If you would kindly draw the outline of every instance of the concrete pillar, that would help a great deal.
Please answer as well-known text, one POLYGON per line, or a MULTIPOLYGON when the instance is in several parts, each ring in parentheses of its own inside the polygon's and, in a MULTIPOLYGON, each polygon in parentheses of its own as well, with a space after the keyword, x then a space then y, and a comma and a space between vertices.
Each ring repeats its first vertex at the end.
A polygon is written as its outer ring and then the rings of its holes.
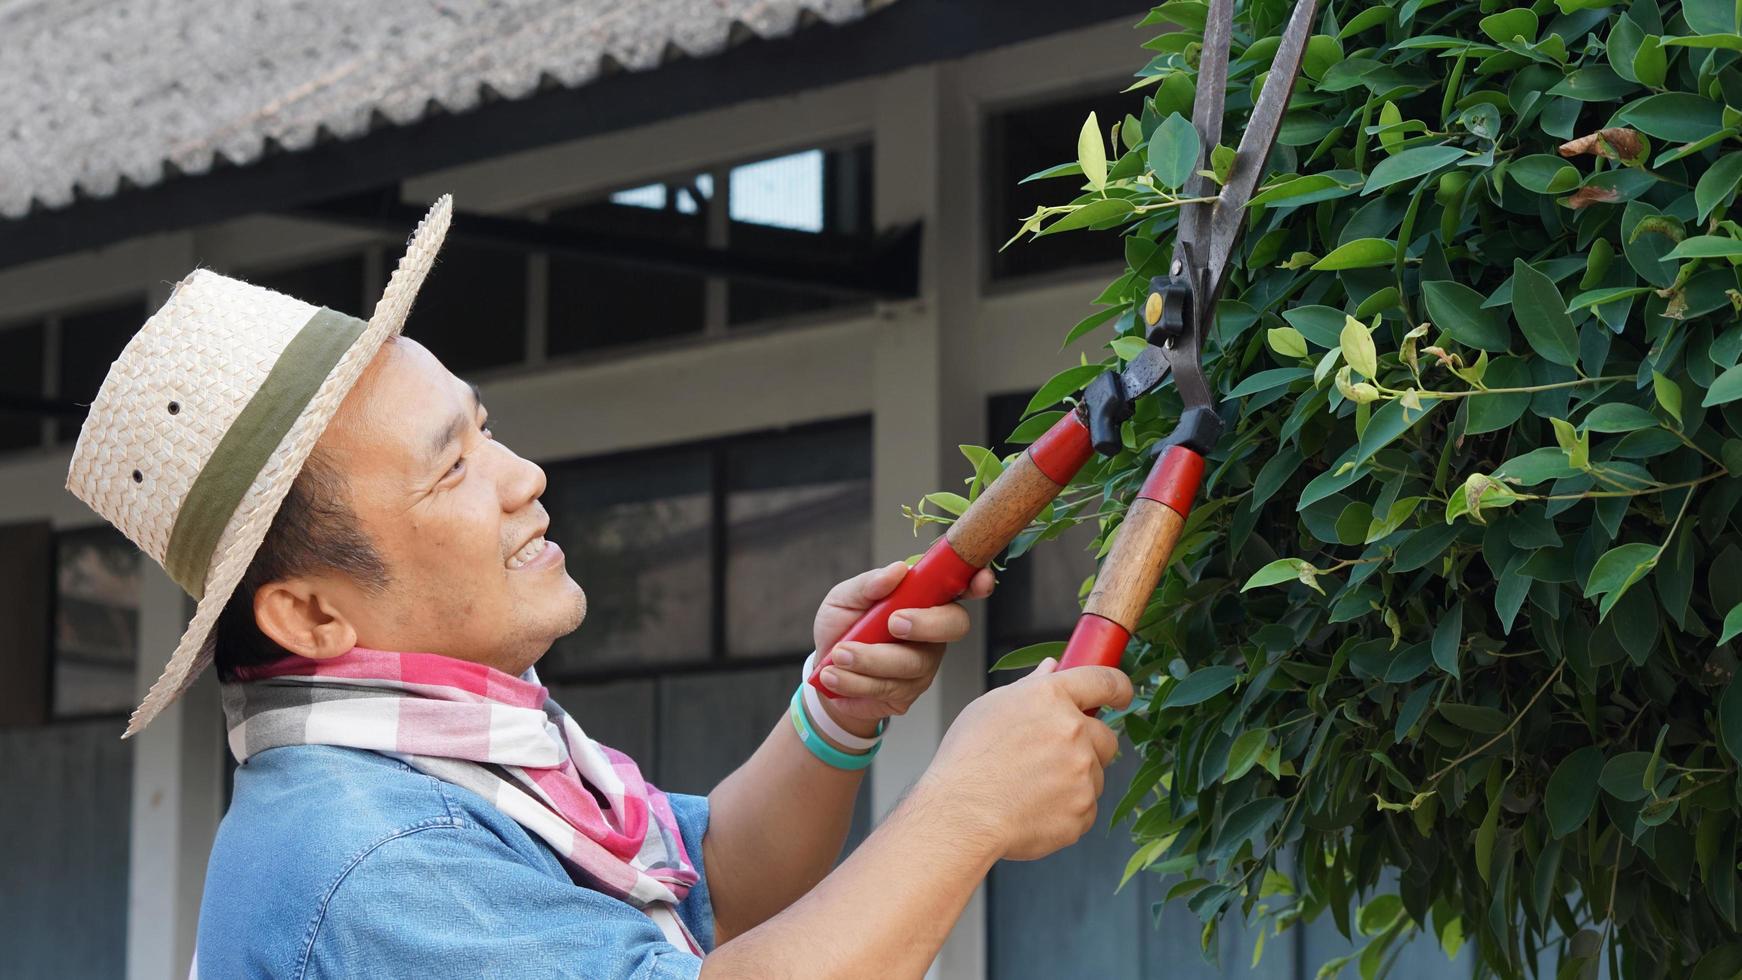
MULTIPOLYGON (((194 952, 199 908, 208 855, 223 808, 224 742, 221 712, 214 674, 210 670, 134 740, 127 939, 127 977, 131 980, 180 980, 187 977, 194 952)), ((175 648, 192 614, 193 603, 157 565, 146 561, 141 584, 136 702, 142 699, 175 648)), ((166 300, 171 286, 194 267, 191 239, 183 236, 181 249, 166 249, 162 269, 154 271, 150 305, 153 311, 166 300)))
MULTIPOLYGON (((967 195, 975 185, 966 173, 972 120, 949 65, 917 68, 890 77, 878 88, 875 121, 874 201, 878 228, 924 219, 920 299, 888 306, 873 347, 873 550, 879 561, 921 552, 936 534, 928 529, 917 540, 901 509, 937 489, 954 489, 968 469, 956 446, 982 442, 983 408, 970 345, 975 283, 975 234, 967 195)), ((984 636, 976 614, 975 631, 952 647, 934 687, 891 730, 871 778, 872 807, 878 819, 887 813, 929 763, 940 738, 963 707, 985 689, 984 636)), ((980 980, 985 971, 983 888, 970 904, 928 976, 953 980, 980 980)))

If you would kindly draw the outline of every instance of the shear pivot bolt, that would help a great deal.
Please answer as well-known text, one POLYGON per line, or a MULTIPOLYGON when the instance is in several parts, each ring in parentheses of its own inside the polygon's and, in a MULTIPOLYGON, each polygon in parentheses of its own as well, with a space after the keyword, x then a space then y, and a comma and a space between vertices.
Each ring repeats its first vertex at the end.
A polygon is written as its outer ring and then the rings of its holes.
POLYGON ((1163 311, 1163 300, 1159 292, 1153 292, 1149 294, 1144 310, 1144 318, 1147 325, 1154 326, 1159 320, 1163 311))

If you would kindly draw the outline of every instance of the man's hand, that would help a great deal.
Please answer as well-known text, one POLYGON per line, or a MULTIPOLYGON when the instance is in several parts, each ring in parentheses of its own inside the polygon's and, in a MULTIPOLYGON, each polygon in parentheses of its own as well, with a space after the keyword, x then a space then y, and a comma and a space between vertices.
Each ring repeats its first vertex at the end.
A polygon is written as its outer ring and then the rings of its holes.
MULTIPOLYGON (((968 612, 958 603, 895 612, 889 619, 889 630, 899 641, 885 644, 837 643, 868 608, 891 593, 909 571, 904 561, 866 572, 833 587, 818 610, 813 633, 817 650, 827 653, 833 647, 834 664, 823 671, 822 682, 840 698, 824 700, 826 710, 850 732, 871 735, 882 718, 904 714, 932 682, 947 643, 962 639, 969 627, 968 612)), ((981 569, 970 581, 965 598, 984 598, 993 591, 994 577, 990 569, 981 569)))

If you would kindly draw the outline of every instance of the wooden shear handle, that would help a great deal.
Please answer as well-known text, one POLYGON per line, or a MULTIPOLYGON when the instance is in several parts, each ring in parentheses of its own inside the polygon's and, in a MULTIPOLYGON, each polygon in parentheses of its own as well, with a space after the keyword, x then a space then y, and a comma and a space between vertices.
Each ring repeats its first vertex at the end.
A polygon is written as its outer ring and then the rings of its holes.
POLYGON ((1192 450, 1178 445, 1169 447, 1152 468, 1138 496, 1131 505, 1097 577, 1096 583, 1060 660, 1059 669, 1089 665, 1119 667, 1124 650, 1169 561, 1203 479, 1204 457, 1192 450))
MULTIPOLYGON (((891 614, 901 609, 926 608, 950 602, 964 592, 974 574, 993 560, 1073 478, 1092 453, 1089 430, 1077 411, 1067 413, 987 486, 943 536, 939 537, 889 596, 877 603, 842 637, 842 642, 877 643, 893 641, 887 623, 891 614)), ((829 698, 837 697, 819 681, 822 668, 832 663, 832 651, 825 651, 808 682, 829 698)))

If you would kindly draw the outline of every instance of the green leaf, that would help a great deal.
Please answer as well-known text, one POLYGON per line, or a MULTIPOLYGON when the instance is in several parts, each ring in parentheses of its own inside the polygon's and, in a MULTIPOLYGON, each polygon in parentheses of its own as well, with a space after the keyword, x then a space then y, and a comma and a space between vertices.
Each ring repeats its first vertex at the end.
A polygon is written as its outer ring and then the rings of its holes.
POLYGON ((1107 198, 1094 200, 1059 218, 1035 234, 1037 238, 1061 232, 1085 228, 1129 214, 1133 208, 1132 202, 1123 198, 1107 198))
POLYGON ((1347 196, 1356 192, 1361 186, 1360 175, 1353 171, 1336 171, 1293 177, 1268 187, 1255 195, 1248 203, 1249 207, 1273 205, 1295 206, 1347 196))
POLYGON ((1267 564, 1254 573, 1241 588, 1242 593, 1256 588, 1300 580, 1303 571, 1313 566, 1301 558, 1281 558, 1267 564))
POLYGON ((1367 378, 1375 378, 1377 374, 1377 352, 1370 332, 1364 324, 1352 317, 1347 317, 1338 339, 1343 359, 1353 368, 1367 378))
POLYGON ((1099 363, 1072 367, 1060 372, 1046 382, 1030 400, 1023 413, 1025 415, 1053 406, 1068 396, 1080 390, 1106 369, 1099 363))
POLYGON ((1554 447, 1542 447, 1506 461, 1492 474, 1497 478, 1516 483, 1521 486, 1530 486, 1547 480, 1569 478, 1577 475, 1577 471, 1568 465, 1566 452, 1554 447))
POLYGON ((1142 336, 1126 336, 1116 338, 1109 342, 1109 346, 1122 361, 1128 362, 1134 359, 1150 346, 1142 336))
POLYGON ((1229 814, 1216 835, 1216 841, 1210 853, 1211 860, 1225 859, 1236 853, 1245 841, 1263 835, 1281 815, 1285 807, 1283 799, 1273 797, 1249 801, 1229 814))
MULTIPOLYGON (((1529 392, 1491 392, 1474 394, 1467 399, 1465 435, 1474 435, 1509 428, 1518 421, 1529 407, 1532 397, 1529 392)), ((1529 365, 1523 358, 1501 357, 1491 363, 1483 380, 1489 389, 1520 388, 1530 386, 1532 379, 1529 365)))
POLYGON ((1709 235, 1699 235, 1685 239, 1669 252, 1664 258, 1669 259, 1712 258, 1742 258, 1742 240, 1725 236, 1709 235))
POLYGON ((1551 279, 1520 259, 1514 259, 1512 306, 1516 322, 1533 349, 1542 356, 1558 364, 1576 366, 1578 358, 1578 343, 1577 332, 1566 310, 1565 301, 1551 279))
POLYGON ((1491 871, 1492 857, 1496 839, 1502 793, 1496 792, 1492 796, 1487 812, 1478 829, 1475 840, 1475 857, 1477 871, 1485 884, 1492 884, 1491 871))
POLYGON ((1733 51, 1742 51, 1742 35, 1734 33, 1716 33, 1662 39, 1662 44, 1668 46, 1680 46, 1709 49, 1723 49, 1733 51))
POLYGON ((1591 814, 1596 800, 1605 760, 1602 751, 1594 746, 1586 746, 1572 752, 1556 767, 1547 784, 1545 798, 1546 814, 1555 838, 1563 837, 1582 826, 1591 814))
POLYGON ((1388 266, 1396 260, 1397 243, 1379 238, 1364 238, 1347 242, 1314 263, 1310 268, 1320 271, 1331 271, 1388 266))
POLYGON ((1671 92, 1645 98, 1629 105, 1616 116, 1617 122, 1656 138, 1681 142, 1689 142, 1703 138, 1722 127, 1722 105, 1709 99, 1680 92, 1671 92))
MULTIPOLYGON (((1633 73, 1640 83, 1653 88, 1659 88, 1663 86, 1667 76, 1668 58, 1663 48, 1666 43, 1675 43, 1653 35, 1648 35, 1642 38, 1633 60, 1633 73)), ((1617 93, 1610 98, 1618 98, 1621 93, 1617 93)))
POLYGON ((1730 609, 1724 619, 1719 638, 1717 642, 1721 644, 1728 642, 1742 632, 1742 604, 1738 604, 1730 609))
POLYGON ((1650 753, 1638 751, 1619 754, 1610 758, 1604 766, 1599 778, 1599 783, 1602 789, 1622 802, 1634 802, 1644 799, 1649 793, 1643 781, 1644 772, 1650 760, 1650 753))
POLYGON ((1235 739, 1229 751, 1227 770, 1222 779, 1223 783, 1230 783, 1239 779, 1253 768, 1266 746, 1270 730, 1263 728, 1257 728, 1244 732, 1235 739))
POLYGON ((1401 151, 1381 161, 1373 167, 1361 193, 1368 194, 1400 182, 1420 177, 1438 170, 1468 155, 1461 147, 1447 145, 1417 147, 1401 151))
POLYGON ((1285 367, 1258 372, 1243 379, 1228 392, 1226 397, 1235 398, 1258 393, 1289 384, 1312 376, 1312 369, 1303 367, 1285 367))
POLYGON ((1714 380, 1701 404, 1706 407, 1724 404, 1742 398, 1742 363, 1726 370, 1714 380))
POLYGON ((1738 27, 1736 7, 1733 0, 1683 0, 1682 12, 1690 27, 1697 33, 1705 34, 1735 31, 1738 27))
POLYGON ((1034 667, 1049 657, 1054 658, 1061 657, 1067 645, 1065 641, 1047 641, 1026 646, 1010 652, 999 658, 989 670, 996 671, 1034 667))
POLYGON ((1267 342, 1273 351, 1285 358, 1296 359, 1307 356, 1307 345, 1305 339, 1295 328, 1286 326, 1267 330, 1267 342))
POLYGON ((1701 175, 1695 187, 1695 197, 1698 221, 1704 222, 1711 213, 1725 203, 1742 183, 1742 151, 1734 151, 1723 156, 1701 175))
POLYGON ((955 516, 960 516, 969 507, 969 501, 960 495, 952 492, 942 491, 925 494, 924 500, 955 516))
POLYGON ((1198 167, 1201 151, 1200 136, 1191 122, 1177 112, 1168 116, 1150 137, 1147 152, 1148 165, 1160 183, 1171 190, 1182 187, 1198 167))
POLYGON ((1717 706, 1720 743, 1732 760, 1742 763, 1742 678, 1733 678, 1724 691, 1717 706))
POLYGON ((1731 943, 1708 950, 1702 955, 1689 976, 1689 980, 1733 980, 1742 973, 1742 944, 1731 943))
POLYGON ((1624 589, 1640 578, 1654 566, 1658 551, 1658 546, 1634 542, 1609 549, 1596 561, 1587 580, 1584 595, 1588 598, 1624 589))
POLYGON ((1312 343, 1327 349, 1337 349, 1340 343, 1340 332, 1343 327, 1346 315, 1341 311, 1327 306, 1306 305, 1283 311, 1283 318, 1298 330, 1312 343))
POLYGON ((1682 393, 1679 385, 1662 374, 1653 371, 1653 385, 1654 395, 1660 407, 1675 419, 1678 423, 1682 422, 1682 393))
POLYGON ((1353 460, 1358 466, 1430 414, 1440 403, 1439 399, 1423 396, 1419 398, 1421 410, 1411 409, 1400 399, 1388 400, 1378 411, 1374 412, 1368 424, 1361 434, 1353 460))
POLYGON ((1483 735, 1494 735, 1504 731, 1511 721, 1510 716, 1494 708, 1460 703, 1445 702, 1439 705, 1438 710, 1445 719, 1458 727, 1483 735))
POLYGON ((1517 38, 1529 43, 1536 39, 1538 24, 1538 16, 1527 7, 1518 7, 1482 18, 1478 25, 1481 31, 1496 42, 1505 42, 1517 38))
POLYGON ((1648 411, 1635 405, 1618 402, 1600 404, 1586 415, 1580 424, 1580 428, 1591 431, 1605 433, 1618 433, 1653 427, 1659 424, 1657 418, 1648 411))
POLYGON ((1104 188, 1107 178, 1107 167, 1106 150, 1096 114, 1091 110, 1080 131, 1078 139, 1078 163, 1090 187, 1098 191, 1104 188))
POLYGON ((1198 669, 1172 687, 1159 707, 1163 709, 1195 705, 1210 699, 1234 686, 1238 678, 1238 670, 1232 666, 1216 665, 1198 669))
POLYGON ((1435 625, 1431 641, 1431 650, 1434 663, 1454 678, 1460 678, 1459 653, 1461 646, 1463 626, 1463 604, 1460 599, 1435 625))
POLYGON ((1508 346, 1508 330, 1500 318, 1482 306, 1483 298, 1480 293, 1461 283, 1445 281, 1428 281, 1421 284, 1428 314, 1434 324, 1458 342, 1470 347, 1491 351, 1505 351, 1508 346))

